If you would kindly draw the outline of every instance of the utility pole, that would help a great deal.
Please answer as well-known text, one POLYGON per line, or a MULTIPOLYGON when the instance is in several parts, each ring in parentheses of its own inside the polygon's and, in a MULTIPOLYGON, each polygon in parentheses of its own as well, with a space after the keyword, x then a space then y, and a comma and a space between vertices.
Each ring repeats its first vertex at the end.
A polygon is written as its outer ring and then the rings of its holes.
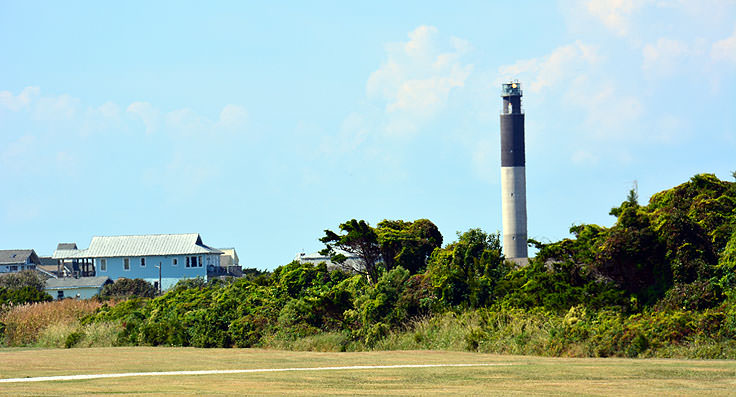
POLYGON ((159 288, 158 294, 161 295, 162 293, 162 283, 161 285, 162 279, 162 262, 159 262, 159 265, 154 267, 157 267, 159 271, 159 277, 158 290, 159 288))

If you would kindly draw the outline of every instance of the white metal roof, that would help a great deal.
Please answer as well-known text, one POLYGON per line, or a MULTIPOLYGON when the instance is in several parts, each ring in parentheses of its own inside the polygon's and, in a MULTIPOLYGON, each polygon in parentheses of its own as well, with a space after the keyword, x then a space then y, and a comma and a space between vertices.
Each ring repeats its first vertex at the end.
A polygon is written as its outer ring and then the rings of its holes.
POLYGON ((89 258, 135 256, 153 256, 199 254, 219 254, 223 252, 204 245, 199 234, 194 233, 190 234, 171 234, 116 236, 94 236, 87 250, 58 250, 54 252, 53 258, 58 259, 89 258))

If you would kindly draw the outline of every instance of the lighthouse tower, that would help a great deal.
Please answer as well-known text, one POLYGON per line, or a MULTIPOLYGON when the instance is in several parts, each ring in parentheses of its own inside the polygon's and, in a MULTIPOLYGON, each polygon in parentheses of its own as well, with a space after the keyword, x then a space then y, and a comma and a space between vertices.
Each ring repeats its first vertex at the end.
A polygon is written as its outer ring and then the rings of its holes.
POLYGON ((524 115, 521 108, 522 91, 519 82, 502 83, 502 109, 500 117, 501 149, 502 220, 503 224, 503 249, 505 257, 521 265, 527 264, 527 222, 525 166, 524 115))

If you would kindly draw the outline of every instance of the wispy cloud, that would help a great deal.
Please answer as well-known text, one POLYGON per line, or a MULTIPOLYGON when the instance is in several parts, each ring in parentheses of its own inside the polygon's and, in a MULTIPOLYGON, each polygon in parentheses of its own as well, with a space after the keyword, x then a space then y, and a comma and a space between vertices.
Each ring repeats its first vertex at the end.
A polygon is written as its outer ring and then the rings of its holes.
POLYGON ((587 0, 585 3, 586 10, 593 16, 603 23, 603 25, 619 36, 625 36, 630 33, 631 21, 632 15, 638 10, 646 5, 650 1, 644 0, 587 0))
POLYGON ((236 131, 244 128, 248 119, 249 115, 246 109, 240 105, 229 104, 224 107, 220 113, 218 122, 217 123, 217 127, 228 131, 236 131))
POLYGON ((690 56, 692 51, 687 44, 681 41, 667 38, 659 38, 655 44, 646 44, 642 50, 643 58, 642 68, 647 72, 662 77, 671 75, 674 71, 681 63, 683 59, 690 56))
POLYGON ((385 131, 390 136, 413 136, 423 124, 445 109, 451 90, 463 87, 474 66, 463 62, 462 57, 472 48, 467 41, 453 37, 444 40, 440 37, 438 29, 432 26, 420 26, 408 34, 409 40, 405 42, 387 44, 386 49, 387 57, 379 69, 371 74, 365 86, 369 99, 383 102, 387 119, 385 131))
POLYGON ((157 130, 160 122, 160 112, 151 104, 147 102, 133 102, 127 107, 126 112, 136 118, 140 119, 144 124, 146 133, 151 134, 157 130))
POLYGON ((718 61, 724 61, 731 64, 736 65, 736 28, 735 27, 732 35, 724 39, 717 41, 712 45, 711 52, 711 56, 713 60, 718 61))
POLYGON ((595 46, 585 44, 578 40, 574 43, 558 47, 548 54, 540 57, 522 60, 510 65, 501 66, 498 71, 499 79, 496 84, 516 78, 520 78, 529 81, 528 89, 538 93, 550 88, 556 87, 563 82, 568 82, 582 73, 587 73, 601 61, 602 57, 595 46))
POLYGON ((31 86, 25 88, 17 95, 13 95, 12 92, 5 90, 0 92, 0 105, 12 111, 17 111, 30 105, 32 101, 38 97, 40 93, 39 87, 31 86))

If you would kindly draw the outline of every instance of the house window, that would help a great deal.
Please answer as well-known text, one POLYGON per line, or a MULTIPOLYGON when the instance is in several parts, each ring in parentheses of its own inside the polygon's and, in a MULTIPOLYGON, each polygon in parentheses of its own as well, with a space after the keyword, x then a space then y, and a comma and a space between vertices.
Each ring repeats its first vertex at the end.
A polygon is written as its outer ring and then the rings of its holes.
POLYGON ((191 266, 190 263, 190 258, 188 257, 186 257, 186 267, 190 267, 191 266))
POLYGON ((202 256, 199 256, 198 259, 198 267, 202 267, 203 265, 202 256))
POLYGON ((123 261, 123 266, 124 270, 129 271, 130 269, 130 259, 128 258, 124 258, 123 261))
POLYGON ((100 259, 100 271, 106 271, 107 269, 106 259, 100 259))
POLYGON ((64 292, 63 290, 59 290, 58 292, 57 290, 57 299, 59 299, 59 300, 64 298, 64 292))
POLYGON ((10 267, 10 271, 16 271, 18 270, 18 266, 16 265, 11 265, 10 267))
POLYGON ((191 267, 197 267, 197 258, 196 256, 192 256, 191 259, 191 267))
POLYGON ((146 265, 145 260, 146 259, 142 257, 141 259, 140 257, 140 261, 141 267, 145 267, 146 265))
POLYGON ((178 265, 178 261, 177 258, 174 258, 173 261, 173 266, 177 266, 178 265))

